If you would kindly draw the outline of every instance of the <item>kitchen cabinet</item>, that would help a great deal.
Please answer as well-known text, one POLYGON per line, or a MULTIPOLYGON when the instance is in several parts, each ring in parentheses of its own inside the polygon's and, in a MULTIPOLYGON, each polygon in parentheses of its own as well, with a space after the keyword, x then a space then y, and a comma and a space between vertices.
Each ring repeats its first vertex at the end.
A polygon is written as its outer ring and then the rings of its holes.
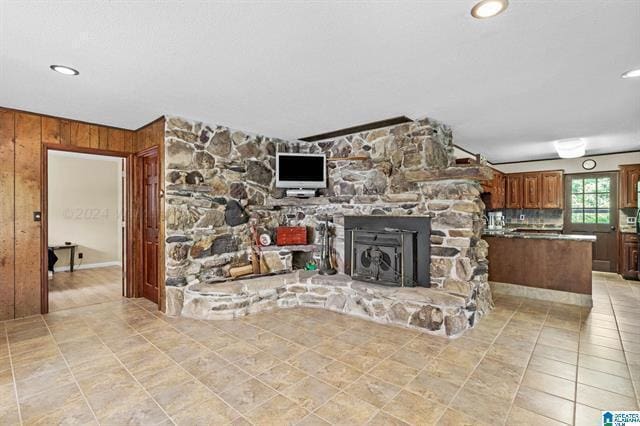
POLYGON ((542 172, 533 172, 509 174, 505 175, 506 183, 506 198, 505 207, 513 209, 560 209, 563 205, 563 175, 562 171, 546 171, 542 172))
POLYGON ((522 208, 523 177, 522 174, 507 174, 506 177, 506 200, 505 204, 506 208, 510 208, 517 209, 522 208))
POLYGON ((624 165, 620 166, 620 176, 619 174, 620 185, 619 208, 638 208, 638 183, 640 179, 640 164, 636 164, 634 165, 624 165))
POLYGON ((541 208, 541 194, 542 190, 541 185, 541 174, 537 172, 525 173, 522 176, 522 185, 523 189, 522 194, 522 208, 529 209, 537 209, 541 208))
POLYGON ((505 187, 506 175, 498 170, 493 169, 493 177, 491 181, 485 181, 481 182, 483 190, 483 200, 488 211, 489 210, 493 210, 505 208, 505 201, 506 189, 505 187))
POLYGON ((619 272, 623 277, 637 279, 638 277, 638 238, 636 234, 622 233, 620 240, 619 272))
POLYGON ((563 173, 560 171, 541 172, 541 184, 542 188, 541 197, 541 208, 546 209, 561 209, 563 206, 563 173))

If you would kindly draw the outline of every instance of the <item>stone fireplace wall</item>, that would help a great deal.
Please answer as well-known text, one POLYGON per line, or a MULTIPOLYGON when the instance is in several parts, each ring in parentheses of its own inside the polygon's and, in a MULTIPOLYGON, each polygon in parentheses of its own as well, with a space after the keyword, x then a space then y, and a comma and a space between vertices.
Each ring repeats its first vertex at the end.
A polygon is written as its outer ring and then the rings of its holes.
POLYGON ((432 215, 431 285, 448 293, 464 296, 468 302, 467 309, 470 325, 492 305, 487 278, 487 245, 481 238, 483 206, 476 169, 454 167, 452 132, 449 127, 435 121, 427 119, 314 143, 285 141, 175 117, 167 117, 165 133, 166 219, 166 284, 168 289, 198 282, 214 282, 227 277, 230 266, 248 263, 251 243, 250 224, 255 224, 261 232, 272 232, 278 224, 303 225, 316 229, 319 216, 327 214, 333 217, 335 228, 334 251, 338 269, 342 269, 344 241, 343 215, 432 215), (363 157, 366 159, 329 161, 328 186, 317 198, 306 200, 284 198, 284 191, 275 188, 275 156, 276 152, 325 152, 329 158, 363 157))

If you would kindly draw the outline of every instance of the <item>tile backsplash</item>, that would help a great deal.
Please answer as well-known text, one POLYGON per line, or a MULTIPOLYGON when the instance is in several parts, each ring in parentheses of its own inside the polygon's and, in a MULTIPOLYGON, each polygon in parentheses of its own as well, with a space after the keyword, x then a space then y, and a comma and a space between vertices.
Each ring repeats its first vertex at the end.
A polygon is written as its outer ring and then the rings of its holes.
POLYGON ((546 228, 552 226, 561 228, 563 225, 563 209, 546 209, 542 210, 538 209, 502 209, 506 227, 512 227, 522 225, 532 226, 533 225, 544 225, 546 228))
POLYGON ((634 233, 636 232, 636 227, 635 223, 629 223, 627 218, 635 218, 637 213, 637 208, 625 208, 619 210, 619 223, 620 231, 625 233, 629 232, 634 233))

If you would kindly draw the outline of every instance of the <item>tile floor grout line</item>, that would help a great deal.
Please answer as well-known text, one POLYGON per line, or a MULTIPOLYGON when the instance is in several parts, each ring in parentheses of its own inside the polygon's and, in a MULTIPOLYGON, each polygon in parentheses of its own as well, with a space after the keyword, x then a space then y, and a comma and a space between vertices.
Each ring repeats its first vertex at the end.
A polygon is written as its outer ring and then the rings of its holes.
POLYGON ((15 374, 15 369, 13 365, 13 361, 12 357, 10 344, 7 330, 5 325, 3 322, 3 328, 5 336, 5 340, 7 345, 7 350, 12 376, 12 380, 15 402, 18 413, 18 418, 20 425, 24 425, 23 424, 21 409, 17 389, 17 382, 15 374))
MULTIPOLYGON (((142 389, 154 402, 167 417, 175 426, 177 424, 173 419, 165 410, 161 405, 139 381, 133 374, 126 366, 122 361, 118 355, 107 345, 101 337, 96 335, 100 341, 110 352, 114 356, 118 362, 133 379, 142 389)), ((140 334, 143 338, 145 337, 140 334)))
POLYGON ((627 352, 624 348, 624 344, 622 342, 622 337, 613 300, 609 291, 608 285, 606 285, 607 291, 612 308, 614 320, 615 321, 619 339, 621 344, 623 356, 624 357, 626 366, 629 373, 629 377, 634 391, 634 399, 636 399, 636 410, 638 407, 638 397, 640 389, 636 385, 635 381, 633 379, 633 374, 630 367, 629 360, 627 356, 627 352))
MULTIPOLYGON (((464 387, 468 382, 477 369, 481 362, 483 361, 492 345, 494 345, 498 338, 502 333, 508 324, 513 318, 524 302, 521 301, 517 308, 513 312, 508 319, 501 328, 499 333, 493 338, 488 349, 484 353, 482 357, 478 363, 474 367, 449 402, 447 409, 451 408, 456 410, 450 406, 455 400, 458 396, 464 387)), ((512 402, 508 411, 505 416, 505 420, 501 423, 504 425, 508 418, 509 413, 511 409, 512 402)))
MULTIPOLYGON (((418 338, 422 334, 416 334, 404 344, 396 351, 393 352, 385 358, 381 358, 380 362, 376 363, 368 370, 359 370, 364 373, 355 380, 351 382, 343 389, 339 389, 338 393, 342 392, 346 393, 345 390, 366 375, 367 375, 381 363, 391 358, 395 354, 414 340, 418 338)), ((389 403, 385 403, 382 407, 377 407, 365 400, 363 401, 376 408, 375 413, 370 416, 367 420, 367 422, 371 421, 376 416, 380 413, 386 414, 399 420, 401 420, 387 412, 383 411, 383 408, 389 403)), ((405 388, 406 385, 402 386, 399 386, 388 381, 380 378, 374 375, 373 378, 392 385, 399 388, 399 390, 393 397, 389 399, 389 402, 396 398, 405 388)), ((312 413, 324 420, 330 421, 315 413, 319 409, 330 402, 335 395, 329 399, 314 410, 312 413)), ((417 377, 426 367, 419 369, 417 374, 413 377, 411 381, 417 377)), ((329 357, 335 361, 340 362, 351 367, 351 366, 337 359, 329 357)), ((363 400, 362 399, 351 395, 357 399, 363 400)))
POLYGON ((43 321, 49 333, 53 339, 57 350, 64 362, 68 371, 73 379, 76 386, 83 398, 86 404, 94 418, 97 424, 101 424, 98 419, 93 408, 90 403, 86 395, 82 389, 78 381, 76 376, 72 370, 68 361, 60 348, 59 344, 55 338, 49 326, 43 316, 43 321))
MULTIPOLYGON (((353 385, 357 381, 363 376, 368 374, 378 365, 383 361, 391 357, 396 352, 394 352, 385 358, 383 358, 377 363, 371 367, 367 370, 358 369, 349 365, 338 359, 330 356, 329 355, 319 354, 320 355, 330 359, 333 362, 339 362, 364 373, 355 380, 348 385, 349 386, 353 385)), ((333 399, 333 397, 341 392, 344 392, 344 390, 336 387, 329 383, 317 377, 313 374, 308 373, 304 370, 301 370, 308 376, 320 381, 338 390, 338 392, 322 404, 312 410, 306 410, 310 413, 305 417, 307 417, 313 414, 317 416, 315 413, 318 409, 326 404, 333 399)), ((317 345, 310 347, 306 347, 288 339, 285 337, 273 332, 273 331, 251 324, 256 327, 272 334, 290 343, 296 344, 304 349, 301 353, 296 355, 300 355, 308 351, 313 351, 311 352, 317 353, 314 349, 317 345)), ((261 383, 267 386, 289 400, 291 399, 281 392, 273 388, 261 380, 256 376, 241 367, 233 362, 229 362, 231 364, 242 370, 244 372, 248 374, 253 378, 257 380, 261 383)), ((365 334, 367 334, 357 329, 354 330, 354 326, 348 328, 334 336, 330 337, 326 336, 322 336, 324 339, 329 338, 333 339, 338 337, 342 334, 347 332, 351 330, 356 332, 365 334)), ((387 381, 383 379, 378 378, 377 376, 372 376, 381 381, 392 385, 400 388, 400 391, 393 397, 395 398, 403 389, 403 388, 387 381)), ((289 362, 291 357, 288 358, 279 362, 289 365, 294 368, 300 369, 289 362)), ((407 345, 411 341, 415 339, 422 334, 417 334, 407 341, 403 347, 407 345)), ((296 382, 289 385, 285 389, 292 387, 305 379, 303 378, 296 382)), ((283 309, 288 309, 295 310, 296 308, 300 308, 304 309, 304 307, 299 307, 295 307, 285 308, 283 309)), ((256 409, 265 404, 267 400, 253 409, 256 409)), ((213 325, 214 327, 223 332, 229 334, 229 333, 224 330, 218 328, 213 325)), ((359 345, 354 345, 354 349, 363 345, 361 344, 359 345)), ((373 339, 376 336, 366 335, 373 339)), ((382 409, 376 407, 380 413, 382 409)), ((311 331, 303 326, 301 328, 311 331)), ((188 337, 195 341, 196 340, 185 334, 188 337)), ((207 348, 209 350, 215 353, 215 351, 211 349, 207 348)), ((176 328, 177 332, 181 332, 180 330, 176 328)), ((274 396, 268 400, 276 397, 274 396)), ((223 358, 224 360, 228 362, 227 360, 223 358)), ((305 409, 305 407, 301 407, 305 409)))
MULTIPOLYGON (((248 421, 250 424, 254 424, 248 419, 246 419, 245 415, 231 405, 219 395, 203 383, 183 366, 168 355, 161 349, 148 339, 144 334, 140 333, 141 336, 150 344, 178 366, 180 368, 183 370, 196 381, 209 389, 213 394, 216 397, 226 405, 239 414, 243 419, 248 421)), ((174 327, 170 323, 166 323, 171 327, 179 333, 192 340, 212 353, 230 364, 232 364, 227 361, 212 350, 174 327)), ((249 374, 250 378, 245 381, 241 382, 240 384, 247 382, 253 378, 258 379, 249 374)), ((187 359, 195 358, 199 356, 197 355, 187 359)), ((172 421, 174 420, 170 417, 169 417, 172 421)), ((246 373, 246 371, 242 370, 246 373)))

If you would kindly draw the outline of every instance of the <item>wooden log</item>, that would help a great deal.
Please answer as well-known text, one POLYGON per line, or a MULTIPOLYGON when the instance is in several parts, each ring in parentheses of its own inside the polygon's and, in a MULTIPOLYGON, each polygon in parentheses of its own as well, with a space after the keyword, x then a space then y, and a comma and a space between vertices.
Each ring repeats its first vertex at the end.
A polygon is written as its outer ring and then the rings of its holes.
POLYGON ((235 267, 230 268, 229 273, 233 278, 251 274, 253 273, 253 266, 250 264, 247 265, 235 267))

